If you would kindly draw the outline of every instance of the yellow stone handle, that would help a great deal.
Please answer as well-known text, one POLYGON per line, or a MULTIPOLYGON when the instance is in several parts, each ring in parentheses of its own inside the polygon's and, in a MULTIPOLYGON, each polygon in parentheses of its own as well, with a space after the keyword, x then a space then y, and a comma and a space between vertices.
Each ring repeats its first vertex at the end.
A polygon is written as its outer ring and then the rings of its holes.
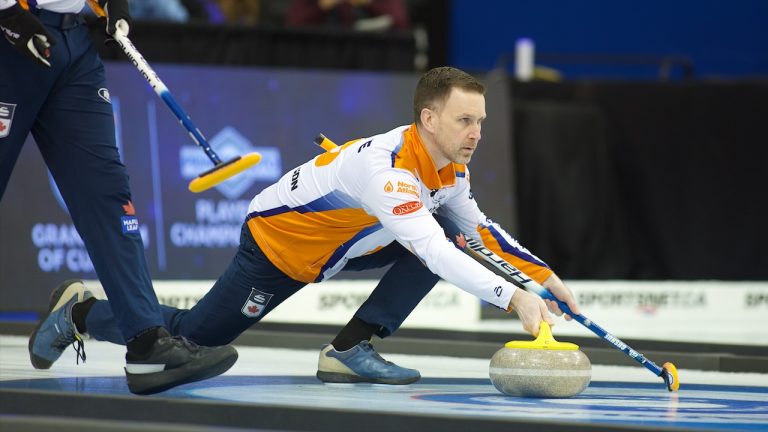
POLYGON ((549 324, 543 320, 540 324, 540 330, 537 338, 533 341, 510 341, 505 344, 505 348, 522 349, 534 349, 557 350, 578 350, 579 346, 575 344, 566 342, 558 342, 553 338, 549 324))

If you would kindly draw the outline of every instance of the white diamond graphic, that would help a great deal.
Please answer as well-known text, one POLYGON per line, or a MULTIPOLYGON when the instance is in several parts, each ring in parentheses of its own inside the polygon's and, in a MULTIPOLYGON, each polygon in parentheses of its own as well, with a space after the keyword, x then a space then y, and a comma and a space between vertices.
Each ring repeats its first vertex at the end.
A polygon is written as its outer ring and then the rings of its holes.
MULTIPOLYGON (((271 182, 277 180, 282 174, 282 167, 280 151, 275 147, 254 147, 251 142, 233 127, 227 126, 209 140, 209 144, 224 163, 234 158, 253 152, 261 153, 262 158, 260 163, 246 170, 215 186, 217 190, 229 199, 237 199, 257 181, 271 182)), ((212 168, 210 161, 197 146, 183 146, 180 150, 181 174, 183 179, 191 179, 212 168)))

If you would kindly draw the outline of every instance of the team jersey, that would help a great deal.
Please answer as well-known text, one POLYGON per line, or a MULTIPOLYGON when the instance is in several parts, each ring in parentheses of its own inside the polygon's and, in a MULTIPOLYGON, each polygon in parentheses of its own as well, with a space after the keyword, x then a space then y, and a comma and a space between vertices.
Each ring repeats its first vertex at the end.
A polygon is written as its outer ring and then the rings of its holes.
MULTIPOLYGON (((76 13, 81 12, 85 4, 85 0, 38 0, 34 1, 26 0, 19 0, 18 2, 22 7, 26 9, 34 8, 39 9, 43 9, 54 12, 61 13, 76 13)), ((16 0, 0 0, 0 10, 8 8, 17 2, 16 0)))
POLYGON ((552 272, 547 265, 528 251, 480 211, 470 189, 467 166, 451 163, 438 171, 424 146, 416 126, 412 124, 396 128, 386 133, 349 142, 324 153, 289 172, 254 198, 249 206, 247 223, 255 241, 272 263, 291 278, 308 283, 322 281, 341 271, 348 260, 375 252, 395 241, 410 250, 433 272, 452 284, 500 308, 507 308, 515 289, 514 285, 487 269, 455 247, 446 237, 444 231, 432 215, 436 213, 449 218, 469 237, 476 239, 539 282, 543 282, 552 272))

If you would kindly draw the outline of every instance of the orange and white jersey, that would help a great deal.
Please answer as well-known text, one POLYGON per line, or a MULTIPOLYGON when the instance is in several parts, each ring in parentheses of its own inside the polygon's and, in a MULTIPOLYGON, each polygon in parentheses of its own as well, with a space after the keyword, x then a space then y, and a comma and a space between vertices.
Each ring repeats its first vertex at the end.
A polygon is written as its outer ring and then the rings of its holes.
POLYGON ((431 214, 436 213, 452 219, 467 236, 476 239, 540 283, 552 273, 548 266, 525 249, 480 211, 470 190, 467 166, 452 163, 438 171, 422 142, 415 125, 399 127, 383 134, 352 141, 318 156, 284 175, 279 181, 262 191, 250 203, 247 223, 256 242, 273 264, 290 277, 308 283, 329 278, 341 270, 348 260, 375 252, 396 240, 418 257, 433 272, 445 280, 478 297, 501 308, 506 308, 516 288, 506 280, 490 271, 455 247, 446 238, 443 230, 431 214))
POLYGON ((77 13, 83 10, 85 4, 85 0, 38 0, 34 1, 24 0, 0 0, 0 10, 8 8, 12 6, 16 3, 20 4, 24 9, 30 9, 31 6, 37 9, 43 9, 60 13, 77 13))

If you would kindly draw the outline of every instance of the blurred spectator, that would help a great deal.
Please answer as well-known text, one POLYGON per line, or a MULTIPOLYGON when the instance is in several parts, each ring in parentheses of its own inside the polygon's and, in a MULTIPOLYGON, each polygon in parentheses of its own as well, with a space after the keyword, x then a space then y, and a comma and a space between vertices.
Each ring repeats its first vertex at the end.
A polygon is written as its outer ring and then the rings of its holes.
POLYGON ((132 17, 137 20, 152 20, 176 22, 187 22, 189 18, 189 14, 187 9, 181 2, 181 0, 131 0, 129 3, 130 12, 132 17))
POLYGON ((265 25, 270 25, 278 27, 282 27, 285 25, 285 21, 288 10, 293 0, 266 0, 261 2, 260 17, 260 24, 265 25))
POLYGON ((225 18, 219 4, 219 0, 181 0, 181 2, 188 12, 190 17, 189 20, 191 22, 204 23, 221 24, 225 22, 225 18))
POLYGON ((287 12, 286 21, 287 26, 330 26, 346 28, 351 28, 362 31, 400 30, 409 29, 409 21, 405 6, 401 0, 293 0, 287 12))
POLYGON ((254 25, 260 22, 261 0, 218 0, 219 6, 223 14, 225 22, 231 24, 254 25))

